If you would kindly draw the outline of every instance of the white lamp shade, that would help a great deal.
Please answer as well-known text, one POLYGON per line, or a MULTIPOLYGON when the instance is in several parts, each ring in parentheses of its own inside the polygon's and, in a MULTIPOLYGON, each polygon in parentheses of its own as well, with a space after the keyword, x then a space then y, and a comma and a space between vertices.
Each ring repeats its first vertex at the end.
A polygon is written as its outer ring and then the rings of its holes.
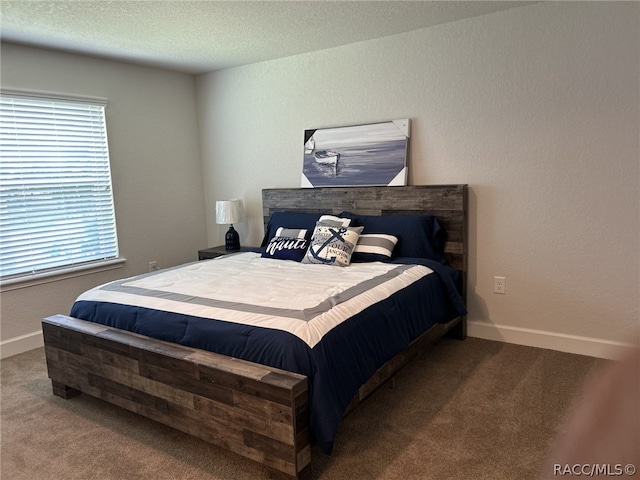
POLYGON ((216 201, 216 224, 232 224, 245 221, 245 212, 242 200, 238 199, 231 199, 233 200, 216 201))

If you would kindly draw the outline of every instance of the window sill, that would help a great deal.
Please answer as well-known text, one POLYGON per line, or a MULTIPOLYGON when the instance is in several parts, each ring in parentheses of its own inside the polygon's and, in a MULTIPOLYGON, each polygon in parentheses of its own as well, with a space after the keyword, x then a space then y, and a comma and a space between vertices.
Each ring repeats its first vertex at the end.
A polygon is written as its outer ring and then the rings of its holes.
POLYGON ((67 279, 86 275, 115 269, 122 268, 127 259, 124 258, 118 258, 98 263, 94 263, 63 269, 17 278, 5 280, 0 285, 0 292, 8 291, 67 279))

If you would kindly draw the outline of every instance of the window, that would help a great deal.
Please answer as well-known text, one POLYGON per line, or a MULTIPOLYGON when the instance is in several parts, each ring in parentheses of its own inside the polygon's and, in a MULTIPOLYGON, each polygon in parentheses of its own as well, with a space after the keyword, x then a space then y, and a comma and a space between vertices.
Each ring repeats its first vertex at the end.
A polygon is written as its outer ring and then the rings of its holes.
POLYGON ((0 275, 3 283, 109 262, 118 258, 118 250, 105 117, 105 101, 86 101, 64 98, 47 98, 2 91, 0 95, 0 275))

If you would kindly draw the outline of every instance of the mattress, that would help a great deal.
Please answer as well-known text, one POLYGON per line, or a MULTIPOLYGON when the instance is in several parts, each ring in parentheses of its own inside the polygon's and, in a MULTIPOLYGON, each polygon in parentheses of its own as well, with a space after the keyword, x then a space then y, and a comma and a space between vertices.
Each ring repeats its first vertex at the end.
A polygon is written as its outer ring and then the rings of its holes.
POLYGON ((262 258, 259 253, 244 252, 142 275, 101 285, 80 295, 72 308, 71 316, 165 340, 299 373, 308 377, 310 401, 310 428, 313 438, 326 453, 330 453, 344 410, 361 385, 384 363, 403 350, 416 338, 434 324, 448 321, 466 312, 455 287, 453 270, 440 264, 418 259, 402 259, 394 263, 370 262, 343 267, 303 264, 291 261, 262 258))

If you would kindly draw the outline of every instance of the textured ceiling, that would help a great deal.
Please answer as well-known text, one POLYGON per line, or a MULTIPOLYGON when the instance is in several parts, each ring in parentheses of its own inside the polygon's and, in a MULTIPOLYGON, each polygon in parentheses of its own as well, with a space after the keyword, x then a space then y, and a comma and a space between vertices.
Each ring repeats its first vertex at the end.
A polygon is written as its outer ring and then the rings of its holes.
POLYGON ((0 30, 2 41, 42 47, 165 68, 195 74, 304 53, 395 34, 489 13, 535 2, 503 1, 210 1, 188 1, 66 0, 62 1, 0 0, 0 30))

